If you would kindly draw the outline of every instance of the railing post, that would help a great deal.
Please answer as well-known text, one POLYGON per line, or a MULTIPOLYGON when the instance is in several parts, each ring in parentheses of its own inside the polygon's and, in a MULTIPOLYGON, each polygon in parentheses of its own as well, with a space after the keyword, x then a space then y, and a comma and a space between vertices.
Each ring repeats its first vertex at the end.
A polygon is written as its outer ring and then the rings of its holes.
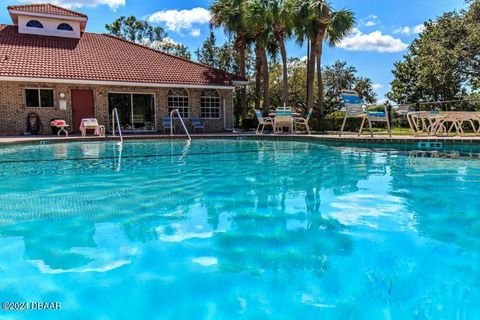
POLYGON ((171 136, 173 136, 173 116, 176 112, 182 125, 187 136, 190 141, 192 140, 190 135, 183 120, 183 119, 180 114, 178 110, 179 109, 175 109, 171 111, 170 115, 170 119, 171 123, 170 124, 171 136))
POLYGON ((113 110, 112 108, 112 113, 111 117, 112 121, 112 132, 113 134, 111 135, 115 137, 116 136, 115 131, 115 112, 116 108, 114 108, 113 110))
POLYGON ((117 136, 115 134, 115 123, 116 121, 119 133, 120 139, 120 143, 123 144, 123 136, 121 130, 120 124, 119 123, 119 119, 117 107, 112 110, 112 112, 113 136, 117 136))

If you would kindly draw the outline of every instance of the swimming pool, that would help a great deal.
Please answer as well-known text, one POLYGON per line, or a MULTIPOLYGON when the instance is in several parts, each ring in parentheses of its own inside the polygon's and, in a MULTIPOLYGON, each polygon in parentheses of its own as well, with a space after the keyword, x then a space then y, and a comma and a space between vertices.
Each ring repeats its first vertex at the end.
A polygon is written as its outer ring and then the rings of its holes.
POLYGON ((0 302, 60 302, 62 310, 0 311, 0 317, 73 319, 100 318, 123 319, 261 319, 480 319, 480 161, 468 159, 442 159, 405 151, 361 149, 312 142, 236 140, 195 140, 189 144, 184 141, 127 142, 121 148, 114 142, 99 142, 0 147, 0 302))

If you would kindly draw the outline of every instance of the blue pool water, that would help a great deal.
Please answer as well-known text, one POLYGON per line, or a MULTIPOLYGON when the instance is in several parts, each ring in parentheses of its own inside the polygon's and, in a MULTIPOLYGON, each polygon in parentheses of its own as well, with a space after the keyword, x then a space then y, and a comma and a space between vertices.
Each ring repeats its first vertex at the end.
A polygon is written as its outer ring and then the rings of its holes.
POLYGON ((80 143, 0 147, 0 302, 61 302, 61 311, 0 311, 0 319, 401 319, 480 319, 480 161, 466 158, 446 159, 406 151, 361 149, 303 142, 212 140, 187 142, 127 142, 121 149, 114 143, 80 143))

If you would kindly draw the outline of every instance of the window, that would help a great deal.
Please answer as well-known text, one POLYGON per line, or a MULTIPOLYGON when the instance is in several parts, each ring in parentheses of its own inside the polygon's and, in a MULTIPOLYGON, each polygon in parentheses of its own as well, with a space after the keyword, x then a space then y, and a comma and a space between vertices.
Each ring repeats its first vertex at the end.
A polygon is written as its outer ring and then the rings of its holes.
POLYGON ((54 94, 53 89, 25 89, 25 101, 26 107, 33 108, 43 107, 44 108, 54 108, 54 94))
POLYGON ((27 22, 26 26, 32 28, 43 28, 43 24, 37 20, 31 20, 27 22))
POLYGON ((220 119, 220 98, 219 94, 217 90, 203 90, 201 94, 200 100, 201 114, 201 118, 208 119, 220 119))
MULTIPOLYGON (((134 93, 108 93, 109 116, 114 108, 117 108, 121 129, 127 131, 151 131, 155 130, 154 94, 134 93)), ((112 123, 112 119, 110 119, 110 123, 112 123)))
POLYGON ((72 26, 66 23, 62 23, 58 25, 57 30, 68 31, 73 31, 73 30, 72 26))
POLYGON ((178 109, 179 112, 182 118, 189 118, 189 98, 188 93, 186 89, 170 89, 168 95, 168 108, 169 114, 173 109, 178 109))

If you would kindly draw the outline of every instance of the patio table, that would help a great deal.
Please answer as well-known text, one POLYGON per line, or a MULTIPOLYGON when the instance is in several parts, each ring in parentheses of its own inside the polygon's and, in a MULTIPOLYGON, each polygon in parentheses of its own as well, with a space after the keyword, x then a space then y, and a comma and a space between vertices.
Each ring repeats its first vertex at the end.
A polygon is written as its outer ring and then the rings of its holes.
MULTIPOLYGON (((301 115, 302 114, 292 112, 291 116, 294 117, 300 117, 301 115)), ((276 113, 271 113, 270 112, 269 117, 275 117, 276 115, 276 113)))

